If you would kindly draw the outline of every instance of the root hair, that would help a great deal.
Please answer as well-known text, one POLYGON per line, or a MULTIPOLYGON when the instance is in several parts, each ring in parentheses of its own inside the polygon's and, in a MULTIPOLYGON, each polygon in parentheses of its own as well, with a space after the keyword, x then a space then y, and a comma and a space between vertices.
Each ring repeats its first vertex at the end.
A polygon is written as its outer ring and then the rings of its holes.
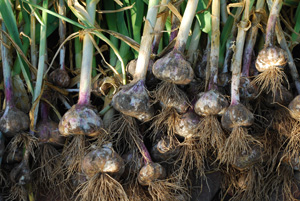
POLYGON ((142 189, 142 186, 138 184, 137 180, 133 181, 131 181, 131 182, 124 185, 123 183, 124 189, 127 195, 129 200, 140 201, 151 201, 151 199, 149 195, 143 187, 142 189))
POLYGON ((14 200, 23 201, 28 201, 28 192, 25 187, 26 186, 22 186, 15 184, 13 185, 12 185, 10 189, 9 194, 6 198, 5 200, 10 201, 16 201, 14 200))
POLYGON ((299 121, 295 121, 292 128, 290 133, 290 137, 287 140, 288 143, 287 144, 283 152, 283 158, 285 157, 289 159, 290 163, 293 163, 290 161, 298 161, 300 150, 300 123, 299 121))
POLYGON ((299 201, 294 196, 293 190, 297 187, 296 183, 294 179, 294 172, 292 168, 288 166, 284 165, 280 165, 277 170, 277 172, 273 171, 275 172, 268 178, 269 183, 265 186, 270 186, 268 190, 274 201, 274 198, 279 201, 280 200, 299 201))
MULTIPOLYGON (((187 95, 175 84, 163 81, 157 86, 157 87, 155 91, 154 91, 152 95, 154 98, 156 103, 157 102, 161 101, 164 105, 164 106, 160 113, 154 117, 151 125, 149 129, 150 130, 152 130, 151 135, 152 140, 154 141, 157 136, 160 132, 166 132, 170 138, 170 139, 174 139, 176 119, 179 114, 174 105, 177 105, 186 104, 186 108, 182 108, 182 111, 187 110, 188 106, 190 106, 190 104, 187 95)), ((169 143, 173 144, 174 140, 169 143)))
POLYGON ((86 182, 79 186, 75 192, 75 194, 77 193, 75 201, 92 201, 90 200, 97 201, 129 201, 129 200, 121 184, 113 178, 107 174, 105 173, 98 173, 86 182))
POLYGON ((139 137, 139 126, 135 118, 121 114, 112 122, 110 129, 109 129, 113 136, 114 140, 113 140, 116 147, 117 152, 121 154, 125 153, 125 152, 136 148, 135 141, 134 143, 133 137, 135 138, 139 137))
POLYGON ((205 177, 205 172, 204 174, 205 166, 205 159, 207 155, 207 150, 205 149, 205 145, 202 144, 206 143, 197 138, 186 138, 185 141, 179 144, 180 148, 180 151, 177 158, 175 162, 175 166, 179 165, 178 166, 178 168, 175 172, 175 173, 179 179, 186 181, 188 179, 189 173, 190 171, 195 170, 195 174, 197 178, 201 177, 205 177))
POLYGON ((4 175, 5 175, 9 174, 4 170, 2 169, 4 168, 0 168, 0 184, 2 187, 2 188, 7 186, 8 185, 8 181, 4 175))
MULTIPOLYGON (((200 137, 202 142, 211 142, 209 143, 210 144, 206 143, 207 146, 211 146, 213 149, 214 150, 218 150, 222 147, 224 146, 226 138, 225 134, 221 126, 221 125, 216 116, 212 115, 207 115, 209 116, 204 117, 200 123, 198 127, 200 137)), ((206 147, 206 149, 211 149, 208 147, 206 147)))
POLYGON ((264 163, 266 164, 265 170, 267 168, 269 171, 270 172, 274 171, 278 164, 277 158, 280 153, 282 145, 282 143, 279 139, 278 133, 276 131, 268 130, 268 128, 265 132, 263 138, 259 141, 262 143, 265 157, 263 155, 264 159, 264 163))
MULTIPOLYGON (((87 149, 88 149, 88 146, 84 135, 75 135, 68 144, 69 145, 65 146, 62 152, 62 165, 64 169, 67 179, 69 179, 73 174, 77 172, 81 172, 81 164, 84 157, 87 149)), ((57 166, 58 170, 56 171, 62 171, 59 169, 63 168, 59 165, 57 166)))
POLYGON ((155 116, 149 129, 149 130, 153 130, 152 131, 150 135, 152 139, 152 141, 156 141, 154 140, 157 139, 158 134, 162 132, 164 133, 166 132, 170 140, 170 147, 176 146, 176 143, 175 131, 176 120, 179 115, 175 109, 173 108, 168 107, 163 109, 162 110, 159 114, 155 116))
POLYGON ((36 146, 37 148, 37 141, 38 141, 36 137, 31 134, 27 133, 18 133, 20 134, 15 135, 12 139, 8 145, 8 147, 9 151, 14 153, 17 149, 21 147, 25 147, 33 158, 35 161, 35 154, 34 150, 36 146))
POLYGON ((133 149, 132 152, 132 159, 125 164, 125 169, 129 170, 128 171, 128 174, 125 178, 124 176, 123 184, 124 182, 126 186, 129 183, 131 186, 132 180, 138 179, 137 178, 137 176, 141 167, 141 164, 139 164, 139 161, 143 160, 141 155, 138 149, 133 149))
POLYGON ((256 84, 259 88, 259 94, 256 96, 258 96, 264 91, 267 93, 273 92, 272 93, 275 100, 275 95, 278 91, 280 94, 281 100, 282 98, 281 86, 284 81, 285 80, 288 84, 288 79, 282 68, 280 68, 274 67, 276 68, 269 69, 257 75, 251 83, 252 84, 256 84))
POLYGON ((286 139, 290 137, 292 133, 291 132, 293 129, 295 124, 297 124, 297 120, 296 120, 290 116, 289 111, 284 108, 282 108, 280 109, 275 111, 273 116, 275 117, 272 120, 272 127, 278 132, 280 139, 281 142, 283 143, 286 139))
POLYGON ((234 164, 238 161, 236 161, 236 156, 244 152, 249 153, 251 150, 250 144, 252 144, 256 143, 261 146, 261 143, 252 136, 248 134, 248 132, 246 128, 242 127, 234 127, 232 132, 228 138, 226 139, 225 144, 219 151, 218 156, 219 161, 220 159, 220 163, 224 163, 228 165, 230 164, 234 164))
POLYGON ((157 87, 155 91, 153 92, 152 96, 154 97, 155 101, 156 102, 160 101, 168 107, 170 100, 174 101, 177 103, 187 103, 189 106, 189 101, 187 96, 181 89, 180 90, 176 84, 171 83, 163 81, 157 86, 157 87))
POLYGON ((61 167, 57 167, 60 155, 60 152, 50 144, 41 144, 36 150, 37 166, 38 166, 34 171, 33 169, 33 174, 35 175, 37 182, 36 182, 38 186, 42 184, 47 186, 45 187, 47 188, 51 188, 55 186, 59 183, 59 179, 61 179, 61 177, 56 177, 58 176, 62 176, 63 172, 61 167))
POLYGON ((183 198, 189 198, 190 195, 189 194, 187 188, 180 183, 177 182, 172 180, 173 179, 167 179, 163 180, 158 180, 151 182, 148 188, 149 193, 153 200, 158 201, 164 201, 168 200, 177 201, 181 201, 183 196, 183 198))
POLYGON ((33 187, 36 193, 41 190, 41 185, 45 192, 46 193, 54 194, 52 192, 56 192, 58 197, 64 200, 68 200, 70 197, 70 188, 67 183, 64 179, 64 169, 60 165, 61 158, 62 160, 61 154, 56 148, 49 144, 41 144, 36 151, 37 165, 36 169, 32 172, 36 182, 33 183, 33 187))
POLYGON ((261 191, 264 187, 265 189, 265 184, 263 179, 264 175, 263 168, 259 165, 255 164, 257 165, 252 166, 247 172, 242 173, 244 181, 239 181, 241 186, 240 186, 235 195, 231 200, 233 201, 246 200, 252 201, 261 200, 267 200, 268 195, 267 195, 261 191))

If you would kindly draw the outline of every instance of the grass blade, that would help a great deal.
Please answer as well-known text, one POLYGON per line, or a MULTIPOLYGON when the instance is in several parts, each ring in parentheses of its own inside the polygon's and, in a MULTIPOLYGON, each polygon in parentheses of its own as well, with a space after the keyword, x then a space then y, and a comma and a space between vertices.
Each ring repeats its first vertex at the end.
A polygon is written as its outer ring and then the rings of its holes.
MULTIPOLYGON (((124 14, 127 14, 123 12, 119 12, 118 14, 117 12, 117 22, 119 33, 125 36, 129 36, 130 38, 130 34, 127 27, 126 22, 122 19, 124 19, 124 14)), ((129 60, 129 59, 133 59, 129 56, 132 55, 127 53, 130 52, 130 48, 125 42, 121 41, 120 47, 119 50, 120 54, 123 59, 124 64, 126 65, 129 60)), ((121 63, 118 61, 117 63, 116 70, 120 73, 122 73, 121 63)))
MULTIPOLYGON (((299 33, 300 31, 300 1, 299 3, 296 11, 295 20, 296 23, 294 28, 295 32, 299 33)), ((292 41, 296 41, 300 38, 299 37, 297 34, 293 33, 292 34, 292 41)))
MULTIPOLYGON (((116 13, 109 13, 105 14, 105 15, 109 31, 110 30, 112 30, 118 32, 116 20, 117 18, 116 13)), ((104 4, 104 9, 107 10, 115 10, 115 6, 113 1, 105 1, 104 4)), ((113 66, 117 65, 116 64, 117 58, 112 49, 110 49, 110 61, 109 63, 113 66)), ((112 36, 110 36, 110 39, 113 44, 117 47, 119 46, 119 42, 118 39, 112 36)))
MULTIPOLYGON (((15 17, 14 16, 9 0, 1 0, 0 3, 0 11, 5 24, 9 33, 11 37, 14 41, 20 48, 24 53, 23 45, 19 37, 19 33, 15 17)), ((33 89, 32 85, 30 81, 30 72, 28 67, 19 54, 20 53, 16 53, 18 54, 19 66, 18 64, 14 70, 13 75, 20 74, 21 70, 25 80, 30 92, 33 94, 33 89)))
POLYGON ((198 15, 197 13, 196 17, 200 25, 200 28, 203 32, 208 33, 211 31, 211 14, 209 10, 206 10, 208 5, 209 5, 209 0, 202 0, 204 1, 199 1, 197 9, 196 13, 197 11, 198 15))
MULTIPOLYGON (((93 28, 91 27, 85 26, 71 19, 61 15, 53 11, 42 7, 36 4, 31 3, 33 2, 24 1, 26 0, 21 0, 21 1, 30 5, 34 7, 39 9, 40 10, 45 12, 56 17, 65 21, 73 25, 83 29, 88 28, 93 28)), ((81 17, 81 19, 85 19, 83 18, 81 17)), ((4 0, 6 1, 8 0, 4 0)))
MULTIPOLYGON (((141 33, 144 14, 144 9, 145 5, 143 1, 138 0, 132 1, 134 0, 130 0, 131 4, 135 3, 134 7, 130 10, 131 14, 131 18, 133 34, 133 38, 136 42, 140 43, 141 39, 141 33)), ((139 54, 135 53, 137 54, 136 56, 139 54)))

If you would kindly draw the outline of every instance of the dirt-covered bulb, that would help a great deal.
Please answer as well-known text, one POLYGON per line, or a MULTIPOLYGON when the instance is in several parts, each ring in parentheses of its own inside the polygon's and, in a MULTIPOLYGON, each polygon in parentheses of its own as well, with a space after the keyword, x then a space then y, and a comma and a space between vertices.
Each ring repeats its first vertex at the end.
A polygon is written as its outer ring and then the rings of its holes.
POLYGON ((112 145, 113 144, 106 144, 99 148, 95 149, 91 151, 83 158, 82 167, 82 171, 90 178, 94 176, 95 174, 100 173, 108 173, 112 175, 121 175, 124 171, 125 167, 123 159, 113 150, 112 145))
POLYGON ((138 181, 141 185, 146 186, 150 185, 152 182, 158 179, 164 179, 166 176, 166 172, 164 168, 160 164, 151 162, 147 164, 140 170, 140 171, 138 175, 138 181))
POLYGON ((22 131, 26 131, 29 127, 29 117, 23 112, 15 107, 9 107, 8 109, 7 107, 3 115, 0 120, 0 131, 7 137, 12 137, 22 131))
POLYGON ((154 64, 152 69, 153 73, 158 79, 176 84, 183 85, 189 84, 192 80, 194 77, 194 73, 190 63, 185 59, 181 52, 177 51, 178 50, 174 50, 162 58, 157 60, 154 64))
POLYGON ((72 106, 72 108, 65 113, 61 120, 59 124, 59 132, 64 136, 76 135, 80 135, 95 136, 101 133, 101 128, 102 130, 103 124, 102 119, 100 118, 92 106, 88 106, 76 104, 76 105, 72 106))
POLYGON ((154 113, 152 106, 151 108, 150 99, 148 93, 145 86, 145 81, 143 80, 139 80, 139 81, 131 83, 127 85, 122 87, 122 90, 115 94, 112 100, 112 105, 115 109, 124 114, 138 119, 141 121, 147 121, 151 119, 153 117, 154 113))

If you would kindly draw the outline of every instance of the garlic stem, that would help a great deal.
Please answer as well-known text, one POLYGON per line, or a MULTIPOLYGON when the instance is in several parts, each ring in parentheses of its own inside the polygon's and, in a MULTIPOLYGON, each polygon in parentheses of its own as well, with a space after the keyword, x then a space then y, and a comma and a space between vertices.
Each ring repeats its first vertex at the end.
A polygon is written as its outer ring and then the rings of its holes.
MULTIPOLYGON (((31 44, 30 42, 31 49, 30 47, 31 55, 31 63, 35 68, 37 65, 37 57, 36 42, 35 37, 36 39, 36 18, 34 14, 34 10, 32 8, 31 11, 31 19, 30 30, 31 44)), ((36 0, 32 0, 30 1, 34 4, 36 4, 36 0)))
POLYGON ((201 33, 200 25, 199 25, 198 21, 196 21, 194 27, 193 32, 187 54, 187 58, 190 63, 193 64, 196 59, 198 46, 199 44, 201 33))
POLYGON ((149 62, 150 58, 152 41, 153 41, 153 33, 156 22, 156 19, 158 11, 159 0, 149 0, 148 9, 148 10, 144 27, 143 34, 139 51, 139 55, 137 61, 135 75, 137 80, 145 79, 146 77, 149 62))
POLYGON ((209 36, 207 38, 207 42, 206 51, 207 53, 206 58, 207 56, 206 61, 205 77, 205 91, 210 90, 209 82, 210 78, 210 56, 211 48, 210 50, 211 42, 209 36))
MULTIPOLYGON (((5 91, 6 107, 7 108, 14 106, 13 97, 13 88, 12 84, 11 71, 8 59, 12 58, 11 57, 9 54, 8 49, 4 44, 9 45, 7 37, 2 33, 1 50, 2 61, 3 71, 3 75, 5 91)), ((5 23, 3 21, 2 23, 2 30, 5 31, 6 31, 5 23)))
POLYGON ((253 51, 256 41, 258 30, 258 26, 261 20, 261 14, 259 11, 264 8, 265 0, 258 0, 256 4, 256 14, 254 19, 252 22, 252 26, 247 36, 247 38, 245 46, 245 50, 243 58, 243 65, 242 76, 245 77, 249 77, 249 71, 252 59, 253 51))
POLYGON ((242 12, 242 8, 238 8, 236 12, 236 17, 234 19, 233 25, 231 30, 230 37, 227 41, 226 44, 226 50, 224 62, 223 71, 221 72, 226 73, 230 71, 232 70, 228 68, 231 63, 232 56, 233 54, 233 49, 235 48, 232 48, 233 44, 235 44, 236 40, 237 28, 237 22, 239 22, 241 17, 240 13, 242 12))
POLYGON ((225 0, 220 0, 221 2, 220 6, 221 12, 221 17, 222 23, 224 26, 228 18, 227 7, 227 1, 225 0))
POLYGON ((282 6, 282 0, 275 0, 272 5, 269 16, 267 24, 266 34, 265 43, 265 47, 274 45, 274 41, 273 40, 275 29, 275 25, 279 16, 280 11, 282 6))
MULTIPOLYGON (((47 34, 46 36, 47 30, 47 21, 48 15, 46 11, 42 11, 42 16, 43 24, 40 25, 40 38, 39 55, 38 68, 36 84, 34 91, 33 98, 33 104, 38 98, 42 90, 42 86, 44 77, 44 72, 46 68, 46 61, 45 63, 47 56, 47 34)), ((38 117, 38 113, 39 103, 40 102, 36 103, 36 107, 34 110, 34 120, 33 127, 35 128, 37 121, 38 117)), ((46 10, 48 7, 48 0, 44 0, 46 1, 43 1, 43 6, 46 10)))
MULTIPOLYGON (((178 29, 177 29, 179 25, 179 23, 180 23, 178 18, 177 18, 175 14, 171 13, 172 17, 171 16, 172 21, 171 30, 172 31, 170 35, 169 42, 170 43, 177 37, 178 33, 178 29)), ((179 3, 177 6, 174 6, 178 9, 177 10, 181 9, 179 7, 179 3)))
POLYGON ((47 103, 42 101, 41 104, 41 116, 43 121, 47 121, 49 118, 49 105, 47 103))
POLYGON ((165 5, 171 1, 169 0, 162 0, 161 3, 161 5, 164 5, 164 6, 161 6, 159 12, 164 14, 159 15, 161 16, 160 17, 159 16, 155 25, 154 32, 155 34, 152 45, 152 53, 157 54, 158 49, 159 45, 160 42, 163 35, 163 32, 168 15, 168 12, 166 12, 167 8, 165 5), (164 12, 166 13, 163 13, 164 12))
POLYGON ((85 34, 83 41, 83 52, 81 68, 80 81, 79 97, 78 104, 81 105, 85 105, 89 104, 90 100, 91 84, 92 61, 93 53, 94 53, 93 49, 93 45, 90 38, 91 37, 89 34, 85 34))
POLYGON ((236 46, 235 52, 233 58, 232 67, 231 65, 232 72, 231 93, 231 105, 235 105, 239 103, 240 99, 239 92, 241 69, 243 54, 244 45, 247 31, 247 27, 248 27, 250 22, 249 19, 249 14, 250 0, 246 0, 245 2, 245 6, 244 19, 239 22, 238 27, 238 32, 236 40, 237 41, 236 46))
POLYGON ((174 48, 181 52, 184 52, 189 34, 190 29, 193 21, 199 0, 188 0, 188 1, 183 17, 180 25, 179 30, 174 48))
POLYGON ((254 46, 256 42, 258 28, 256 27, 251 27, 251 28, 247 36, 247 38, 245 46, 245 50, 243 58, 242 76, 243 77, 249 77, 249 72, 252 59, 253 51, 254 46))
MULTIPOLYGON (((60 43, 61 45, 64 41, 66 37, 66 22, 64 20, 60 19, 59 20, 59 31, 60 43)), ((65 67, 65 55, 66 49, 63 45, 60 51, 60 69, 64 69, 65 67)), ((59 0, 58 9, 60 15, 65 16, 66 14, 66 8, 64 2, 64 0, 59 0)))
POLYGON ((220 0, 213 0, 212 3, 212 22, 211 27, 212 25, 211 39, 211 43, 210 62, 210 74, 209 85, 208 90, 217 88, 218 70, 219 55, 220 43, 220 0))
MULTIPOLYGON (((83 105, 87 105, 90 103, 91 87, 91 79, 92 65, 94 49, 91 37, 93 37, 88 33, 86 33, 83 40, 83 51, 81 67, 80 81, 79 98, 78 103, 76 104, 83 105)), ((89 23, 93 25, 95 21, 96 5, 99 1, 100 0, 90 0, 88 1, 87 2, 86 9, 88 13, 90 19, 89 23)))
POLYGON ((144 163, 147 164, 152 162, 152 160, 149 152, 142 139, 140 137, 138 140, 139 142, 140 150, 144 160, 144 163))

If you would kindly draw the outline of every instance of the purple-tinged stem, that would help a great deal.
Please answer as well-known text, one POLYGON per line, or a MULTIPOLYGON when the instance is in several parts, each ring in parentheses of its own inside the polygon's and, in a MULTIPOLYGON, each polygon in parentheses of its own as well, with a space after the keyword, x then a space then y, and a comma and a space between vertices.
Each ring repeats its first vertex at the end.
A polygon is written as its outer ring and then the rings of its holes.
POLYGON ((249 72, 251 64, 252 59, 253 51, 257 36, 257 32, 258 28, 256 26, 251 28, 249 34, 247 35, 247 39, 246 41, 244 53, 243 58, 243 62, 242 77, 249 77, 249 72))
MULTIPOLYGON (((252 59, 249 71, 249 75, 252 76, 257 76, 259 73, 255 66, 255 64, 256 60, 254 59, 252 59)), ((252 53, 252 58, 256 58, 256 55, 254 51, 252 53)))
POLYGON ((46 121, 49 120, 49 105, 43 101, 41 101, 41 115, 42 121, 46 121))
POLYGON ((143 141, 143 138, 141 134, 138 134, 140 135, 136 137, 136 140, 137 146, 139 150, 143 157, 144 163, 147 164, 152 162, 152 160, 149 152, 143 141))
MULTIPOLYGON (((64 41, 66 36, 66 22, 64 20, 60 19, 59 22, 59 31, 60 43, 61 45, 64 41)), ((65 54, 66 50, 65 46, 63 46, 60 51, 60 69, 65 69, 65 54)), ((64 0, 59 0, 58 9, 60 15, 65 16, 66 14, 66 8, 64 2, 64 0)))
POLYGON ((144 161, 145 164, 151 163, 152 161, 150 154, 143 141, 141 139, 141 143, 140 146, 141 144, 141 149, 144 161))
MULTIPOLYGON (((171 29, 172 31, 170 35, 169 42, 170 43, 176 38, 178 34, 178 30, 177 28, 179 24, 179 19, 177 19, 177 18, 173 13, 172 15, 172 20, 171 24, 172 22, 171 29)), ((175 8, 177 8, 178 11, 179 9, 179 5, 175 8)))
POLYGON ((224 63, 222 72, 225 73, 229 72, 229 67, 231 63, 231 59, 233 54, 233 49, 232 51, 231 45, 236 41, 233 38, 233 37, 227 41, 226 44, 226 49, 224 63))
MULTIPOLYGON (((30 28, 31 32, 30 30, 31 44, 30 42, 31 48, 30 47, 31 54, 31 63, 35 68, 37 65, 37 57, 36 42, 35 37, 36 39, 36 16, 34 15, 34 11, 32 8, 31 13, 31 19, 30 28)), ((31 3, 36 4, 36 0, 31 0, 31 3)), ((32 72, 32 76, 34 75, 32 72)))
POLYGON ((209 37, 207 43, 207 44, 204 52, 202 56, 202 61, 200 62, 202 62, 205 63, 203 62, 207 63, 209 59, 210 44, 210 42, 209 37))
POLYGON ((208 36, 207 44, 206 48, 207 56, 206 64, 205 75, 205 91, 208 91, 212 89, 212 87, 213 86, 209 85, 210 78, 209 80, 210 76, 210 53, 211 51, 210 46, 211 40, 210 42, 210 37, 208 36))
POLYGON ((273 15, 270 15, 268 19, 267 27, 266 32, 265 40, 265 44, 266 48, 268 46, 273 46, 273 43, 274 29, 277 17, 278 16, 273 15))
POLYGON ((267 24, 266 34, 265 43, 265 47, 272 46, 274 45, 274 43, 273 39, 275 31, 275 27, 277 20, 277 19, 279 16, 280 11, 282 6, 282 0, 275 0, 273 3, 269 16, 267 24))
POLYGON ((251 64, 252 59, 253 51, 256 41, 258 30, 258 26, 261 20, 261 14, 259 11, 264 8, 265 1, 263 0, 258 0, 256 4, 256 14, 254 18, 253 16, 252 26, 249 32, 246 40, 244 56, 243 57, 243 63, 242 76, 245 77, 249 77, 249 72, 251 64))
POLYGON ((174 48, 175 49, 183 53, 185 49, 187 40, 189 35, 189 33, 196 11, 199 0, 189 0, 186 7, 182 20, 180 26, 176 41, 174 48))
MULTIPOLYGON (((8 49, 4 44, 8 45, 8 41, 7 37, 3 34, 2 33, 1 52, 2 60, 3 72, 4 82, 5 92, 6 104, 6 108, 8 108, 14 106, 13 97, 13 90, 11 74, 11 70, 9 64, 9 59, 13 58, 12 57, 9 53, 8 49)), ((2 30, 6 32, 6 28, 4 22, 2 22, 2 30)))
MULTIPOLYGON (((86 64, 81 66, 80 85, 79 94, 78 105, 88 105, 90 102, 91 85, 91 81, 92 63, 92 59, 88 61, 84 60, 85 57, 83 55, 83 59, 82 61, 86 64)), ((93 55, 93 49, 91 48, 87 50, 88 49, 84 47, 87 46, 89 47, 93 44, 88 37, 90 37, 89 34, 86 34, 84 38, 83 45, 83 50, 87 49, 86 50, 84 53, 90 53, 90 55, 93 55), (86 41, 86 40, 88 40, 90 41, 86 41)))
POLYGON ((238 76, 237 74, 234 76, 232 76, 231 91, 231 105, 237 105, 240 101, 239 89, 240 81, 240 76, 238 76))
POLYGON ((218 76, 218 67, 219 59, 220 39, 220 0, 213 0, 212 3, 212 17, 211 24, 212 28, 211 41, 210 63, 210 72, 209 85, 208 89, 215 89, 217 88, 218 76))
MULTIPOLYGON (((159 17, 156 22, 154 30, 155 35, 153 40, 152 47, 152 53, 157 54, 158 48, 159 48, 159 44, 163 35, 162 29, 163 30, 164 30, 165 24, 168 16, 168 12, 166 12, 166 6, 162 6, 159 11, 160 13, 165 12, 161 15, 159 17)), ((161 5, 168 4, 170 0, 162 0, 161 5)))
MULTIPOLYGON (((82 62, 81 67, 80 82, 79 97, 77 105, 86 105, 90 104, 91 87, 92 65, 94 50, 94 48, 91 37, 93 37, 88 33, 87 32, 84 36, 83 43, 83 47, 82 62)), ((91 1, 87 1, 86 9, 90 18, 89 24, 94 24, 95 20, 95 17, 96 5, 99 1, 98 0, 94 1, 90 0, 91 1)))

